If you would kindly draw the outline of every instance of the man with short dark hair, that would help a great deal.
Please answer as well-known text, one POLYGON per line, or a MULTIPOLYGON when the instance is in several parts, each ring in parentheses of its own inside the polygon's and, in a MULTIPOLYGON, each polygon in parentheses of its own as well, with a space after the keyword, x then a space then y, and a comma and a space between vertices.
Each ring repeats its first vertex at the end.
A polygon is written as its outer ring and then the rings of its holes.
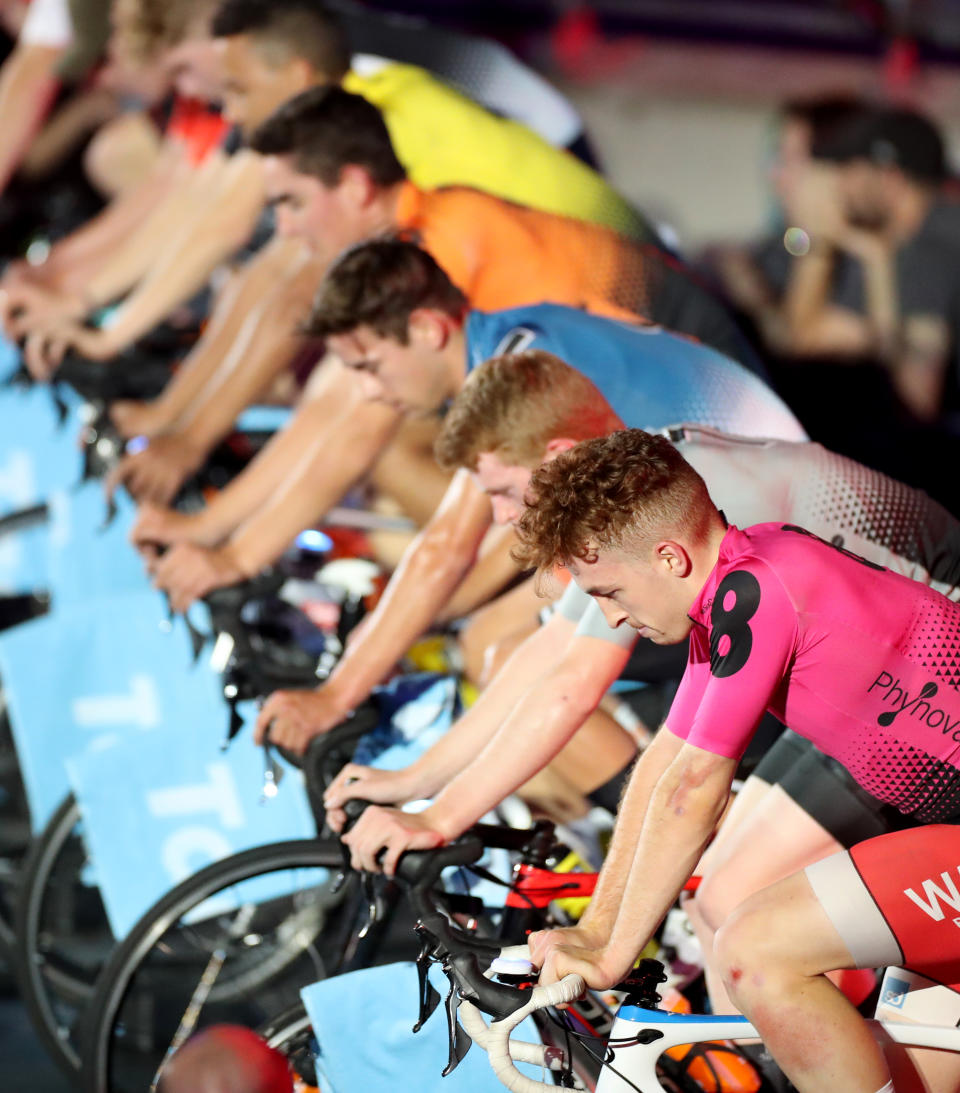
POLYGON ((545 984, 576 971, 595 989, 616 985, 626 974, 690 875, 724 810, 737 761, 767 708, 843 763, 864 788, 926 825, 870 840, 779 881, 744 902, 719 931, 716 946, 728 990, 799 1093, 838 1089, 859 1093, 894 1093, 882 1052, 861 1016, 823 974, 836 969, 900 964, 959 991, 960 943, 928 880, 956 868, 960 767, 951 727, 960 723, 956 646, 960 606, 935 592, 823 541, 795 525, 762 524, 743 531, 726 523, 699 478, 665 439, 630 429, 571 449, 535 473, 519 531, 527 560, 543 572, 561 564, 599 604, 610 626, 627 625, 660 644, 691 638, 688 667, 663 729, 640 758, 624 798, 613 843, 590 906, 577 928, 532 934, 531 947, 545 984))

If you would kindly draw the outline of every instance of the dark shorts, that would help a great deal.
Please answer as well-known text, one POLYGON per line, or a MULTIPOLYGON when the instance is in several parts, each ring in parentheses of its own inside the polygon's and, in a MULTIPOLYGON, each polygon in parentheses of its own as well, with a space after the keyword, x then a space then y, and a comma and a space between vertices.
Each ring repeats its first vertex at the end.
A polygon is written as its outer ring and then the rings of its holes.
POLYGON ((848 848, 860 842, 894 831, 917 827, 916 823, 892 807, 878 800, 860 786, 840 763, 824 754, 805 738, 787 729, 754 769, 754 775, 773 785, 777 785, 841 845, 848 848))

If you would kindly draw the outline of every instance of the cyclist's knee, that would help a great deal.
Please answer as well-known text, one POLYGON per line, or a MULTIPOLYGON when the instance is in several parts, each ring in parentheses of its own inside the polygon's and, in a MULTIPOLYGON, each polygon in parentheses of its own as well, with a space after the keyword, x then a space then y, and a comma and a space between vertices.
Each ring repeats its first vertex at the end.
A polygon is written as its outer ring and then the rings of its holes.
POLYGON ((722 866, 716 869, 709 870, 702 878, 692 902, 699 917, 715 933, 744 900, 746 896, 737 880, 736 870, 730 870, 722 866))
POLYGON ((771 919, 768 901, 754 895, 738 906, 716 931, 714 942, 714 955, 718 969, 731 1000, 744 1012, 750 1013, 752 1002, 791 975, 789 949, 779 943, 775 921, 771 919))

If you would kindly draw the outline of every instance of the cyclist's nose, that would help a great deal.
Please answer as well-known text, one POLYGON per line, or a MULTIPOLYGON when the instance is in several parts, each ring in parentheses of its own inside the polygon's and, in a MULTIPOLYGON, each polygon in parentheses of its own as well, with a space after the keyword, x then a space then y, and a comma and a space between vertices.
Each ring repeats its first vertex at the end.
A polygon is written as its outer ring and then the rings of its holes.
POLYGON ((521 506, 511 499, 502 497, 495 497, 492 501, 494 521, 500 525, 504 525, 516 522, 519 518, 521 510, 521 506))
POLYGON ((628 617, 627 613, 612 601, 598 597, 597 602, 606 621, 611 628, 615 629, 620 625, 626 621, 628 617))

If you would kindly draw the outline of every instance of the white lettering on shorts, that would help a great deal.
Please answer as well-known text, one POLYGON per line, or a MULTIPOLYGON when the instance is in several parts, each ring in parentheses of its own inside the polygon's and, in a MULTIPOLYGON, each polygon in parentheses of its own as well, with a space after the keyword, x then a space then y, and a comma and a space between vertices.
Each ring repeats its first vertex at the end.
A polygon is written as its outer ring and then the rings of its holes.
MULTIPOLYGON (((905 889, 904 894, 918 907, 933 920, 939 922, 945 918, 946 914, 940 903, 940 900, 955 911, 960 911, 960 893, 954 880, 949 873, 945 872, 939 874, 943 885, 942 889, 934 879, 927 879, 922 882, 922 887, 926 898, 922 897, 912 888, 905 889)), ((958 920, 954 917, 953 922, 958 925, 958 920)))

